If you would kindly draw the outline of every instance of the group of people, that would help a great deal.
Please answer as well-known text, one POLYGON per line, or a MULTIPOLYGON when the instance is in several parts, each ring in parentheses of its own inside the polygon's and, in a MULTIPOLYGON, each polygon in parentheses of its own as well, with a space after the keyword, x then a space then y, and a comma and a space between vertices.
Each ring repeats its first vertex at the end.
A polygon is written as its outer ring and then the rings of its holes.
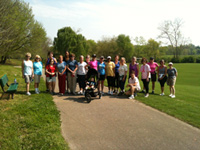
MULTIPOLYGON (((131 63, 127 66, 125 57, 121 57, 119 61, 119 55, 115 55, 114 61, 112 61, 111 56, 108 56, 105 64, 103 55, 101 56, 98 62, 95 54, 92 55, 92 59, 90 59, 90 55, 87 55, 85 61, 83 55, 79 56, 79 61, 75 60, 75 54, 66 51, 65 56, 60 55, 58 59, 54 58, 52 52, 48 52, 48 57, 45 64, 46 86, 47 90, 53 94, 55 94, 56 77, 58 76, 59 94, 64 96, 65 92, 75 95, 76 86, 78 81, 79 86, 79 90, 78 94, 83 94, 86 86, 86 79, 87 73, 90 68, 97 70, 99 75, 98 86, 98 91, 104 94, 104 80, 107 79, 108 87, 108 94, 111 95, 115 94, 120 95, 127 94, 125 95, 130 95, 129 99, 133 99, 137 92, 141 92, 145 93, 145 97, 149 97, 149 82, 152 81, 152 94, 154 94, 155 84, 157 77, 161 87, 161 96, 165 95, 164 94, 164 86, 166 81, 170 88, 170 97, 175 99, 175 85, 176 79, 178 74, 176 68, 173 67, 173 63, 171 62, 167 65, 169 66, 168 70, 163 59, 161 60, 159 65, 155 62, 153 56, 148 63, 146 58, 141 58, 141 66, 139 69, 139 63, 137 63, 137 58, 133 56, 131 63), (143 83, 143 90, 141 91, 139 80, 139 72, 141 72, 141 79, 143 83), (128 83, 127 85, 130 89, 125 93, 125 83, 128 76, 128 83)), ((22 76, 25 80, 26 85, 27 95, 31 95, 29 88, 30 84, 34 78, 35 88, 35 93, 38 94, 40 93, 39 88, 40 78, 42 74, 42 69, 43 65, 40 56, 36 54, 34 63, 30 60, 31 54, 27 52, 26 58, 22 63, 22 76)))

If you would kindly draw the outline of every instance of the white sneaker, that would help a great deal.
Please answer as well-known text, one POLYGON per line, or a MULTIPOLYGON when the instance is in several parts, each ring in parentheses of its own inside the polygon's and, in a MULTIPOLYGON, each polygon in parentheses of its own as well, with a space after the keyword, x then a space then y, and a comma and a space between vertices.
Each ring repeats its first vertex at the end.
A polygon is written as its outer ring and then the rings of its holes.
POLYGON ((170 94, 169 97, 170 97, 174 94, 170 94))
POLYGON ((78 95, 81 95, 82 93, 82 91, 80 91, 79 90, 78 95))
POLYGON ((37 94, 39 94, 39 92, 37 91, 34 92, 37 94))
POLYGON ((149 96, 149 94, 147 94, 146 93, 145 98, 148 98, 149 96))
POLYGON ((109 96, 111 93, 109 90, 108 92, 109 96))
POLYGON ((32 94, 30 92, 26 92, 28 93, 26 94, 30 96, 32 94))
POLYGON ((172 95, 171 98, 175 98, 175 95, 172 95))
POLYGON ((134 99, 134 95, 132 95, 128 98, 130 99, 134 99))
POLYGON ((162 93, 161 92, 160 96, 164 96, 166 94, 162 93))
POLYGON ((113 91, 111 91, 110 94, 113 95, 113 91))

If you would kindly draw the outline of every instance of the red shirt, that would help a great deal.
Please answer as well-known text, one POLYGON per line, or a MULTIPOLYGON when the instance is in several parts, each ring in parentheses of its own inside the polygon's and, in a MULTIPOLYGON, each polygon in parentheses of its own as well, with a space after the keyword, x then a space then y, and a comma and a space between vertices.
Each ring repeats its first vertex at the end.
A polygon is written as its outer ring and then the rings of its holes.
MULTIPOLYGON (((56 69, 56 65, 50 66, 51 65, 47 65, 46 68, 48 71, 49 72, 54 73, 56 69)), ((49 77, 50 76, 47 72, 46 75, 46 77, 49 77)), ((54 74, 52 77, 54 77, 56 75, 54 74)))

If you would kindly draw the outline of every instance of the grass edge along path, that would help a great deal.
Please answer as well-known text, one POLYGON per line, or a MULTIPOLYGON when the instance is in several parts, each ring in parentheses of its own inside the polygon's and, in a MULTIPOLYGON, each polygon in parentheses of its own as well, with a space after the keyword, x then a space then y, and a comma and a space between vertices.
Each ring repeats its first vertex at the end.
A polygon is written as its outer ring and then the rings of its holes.
MULTIPOLYGON (((41 94, 34 94, 33 82, 31 85, 30 92, 31 90, 32 95, 30 96, 25 95, 25 85, 24 81, 21 77, 21 69, 6 65, 0 65, 0 77, 5 74, 7 74, 10 84, 16 78, 19 85, 18 90, 14 98, 9 100, 10 101, 4 100, 0 100, 0 149, 4 150, 5 149, 10 149, 14 150, 23 149, 49 149, 69 150, 68 146, 63 137, 61 133, 61 127, 60 114, 55 104, 51 95, 44 92, 41 92, 41 94)), ((44 80, 41 80, 40 91, 41 91, 45 91, 45 85, 44 80)), ((2 94, 2 89, 0 91, 2 94)))

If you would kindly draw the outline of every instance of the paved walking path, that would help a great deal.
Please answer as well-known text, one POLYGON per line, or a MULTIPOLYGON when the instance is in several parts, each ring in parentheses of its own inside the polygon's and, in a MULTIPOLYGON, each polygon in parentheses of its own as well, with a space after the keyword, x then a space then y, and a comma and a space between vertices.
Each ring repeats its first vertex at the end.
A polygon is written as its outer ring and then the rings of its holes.
MULTIPOLYGON (((100 100, 96 98, 89 104, 85 102, 83 96, 59 96, 54 96, 54 100, 61 114, 62 127, 62 134, 72 150, 200 150, 200 130, 189 125, 181 121, 156 110, 141 103, 135 100, 131 100, 123 98, 119 98, 114 96, 104 96, 100 100)), ((57 91, 58 87, 56 87, 57 91)))

